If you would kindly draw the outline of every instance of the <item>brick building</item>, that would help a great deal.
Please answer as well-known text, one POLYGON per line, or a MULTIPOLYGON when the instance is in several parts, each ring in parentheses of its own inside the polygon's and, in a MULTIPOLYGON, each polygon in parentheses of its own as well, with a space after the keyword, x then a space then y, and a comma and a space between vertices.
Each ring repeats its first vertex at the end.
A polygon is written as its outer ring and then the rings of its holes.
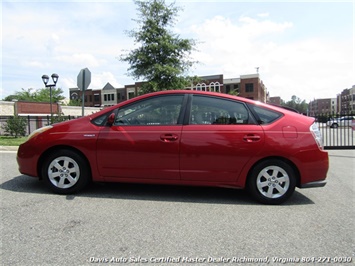
MULTIPOLYGON (((24 116, 25 115, 34 115, 41 116, 50 115, 51 113, 51 108, 50 103, 42 102, 34 102, 18 101, 14 103, 14 112, 15 114, 24 116)), ((52 113, 55 114, 61 113, 61 106, 57 103, 52 103, 52 113)))
MULTIPOLYGON (((231 93, 239 95, 239 96, 263 102, 267 102, 267 89, 260 79, 259 74, 241 75, 240 78, 224 79, 223 74, 216 75, 202 76, 197 79, 199 80, 184 89, 190 90, 207 91, 226 93, 231 93)), ((109 83, 106 84, 103 89, 92 90, 90 89, 85 91, 85 106, 98 107, 103 107, 110 106, 137 96, 141 87, 143 82, 137 82, 133 84, 126 85, 122 88, 115 88, 109 83)), ((70 88, 69 91, 71 100, 82 100, 82 91, 77 88, 70 88)))
POLYGON ((323 99, 316 99, 310 102, 308 107, 308 111, 309 115, 314 116, 322 114, 335 114, 337 111, 337 99, 335 98, 327 98, 323 99))
POLYGON ((337 95, 337 99, 338 107, 337 112, 340 113, 347 113, 355 111, 355 85, 353 85, 352 88, 348 89, 344 89, 341 93, 337 95))
POLYGON ((267 102, 274 105, 280 105, 282 104, 282 100, 281 97, 277 96, 275 97, 269 97, 267 102))
POLYGON ((258 74, 253 74, 251 75, 244 75, 240 76, 241 81, 240 83, 240 87, 239 96, 254 100, 257 100, 261 102, 266 102, 267 98, 267 92, 266 88, 263 83, 260 79, 258 74))
MULTIPOLYGON (((87 89, 84 93, 84 102, 85 102, 84 106, 89 107, 101 107, 102 103, 101 96, 102 89, 98 90, 87 89)), ((70 96, 69 94, 71 100, 77 100, 81 102, 82 98, 82 90, 81 90, 78 88, 70 88, 69 91, 70 96)))

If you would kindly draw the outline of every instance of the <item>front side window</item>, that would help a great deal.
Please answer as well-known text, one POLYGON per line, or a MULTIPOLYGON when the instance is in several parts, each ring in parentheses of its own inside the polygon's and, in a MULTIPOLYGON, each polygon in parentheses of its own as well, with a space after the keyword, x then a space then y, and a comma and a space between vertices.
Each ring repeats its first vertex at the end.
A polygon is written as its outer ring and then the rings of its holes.
POLYGON ((238 124, 245 124, 254 123, 246 107, 243 103, 221 98, 201 96, 194 95, 193 98, 190 116, 190 124, 206 125, 217 124, 221 125, 238 124))
POLYGON ((174 125, 178 124, 178 120, 180 115, 181 108, 184 95, 168 95, 166 96, 160 96, 147 99, 122 107, 119 109, 115 119, 114 125, 174 125))

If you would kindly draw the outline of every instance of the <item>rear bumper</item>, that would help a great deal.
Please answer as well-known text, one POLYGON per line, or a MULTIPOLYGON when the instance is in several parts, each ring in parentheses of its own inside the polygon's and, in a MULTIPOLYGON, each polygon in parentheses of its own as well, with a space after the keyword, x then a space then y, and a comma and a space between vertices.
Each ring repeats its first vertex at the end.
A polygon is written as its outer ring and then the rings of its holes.
POLYGON ((325 186, 327 182, 325 180, 321 180, 319 181, 315 181, 307 183, 302 184, 298 187, 301 188, 308 188, 323 187, 325 186))

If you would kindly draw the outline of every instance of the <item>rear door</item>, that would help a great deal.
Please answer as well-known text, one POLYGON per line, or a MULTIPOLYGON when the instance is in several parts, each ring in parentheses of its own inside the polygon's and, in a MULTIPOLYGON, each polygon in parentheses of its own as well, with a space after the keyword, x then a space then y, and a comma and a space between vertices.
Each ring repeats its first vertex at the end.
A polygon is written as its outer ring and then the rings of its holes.
POLYGON ((192 98, 188 124, 184 125, 181 138, 180 165, 182 180, 190 181, 225 182, 236 181, 240 172, 248 160, 253 156, 257 154, 264 144, 264 133, 262 127, 255 122, 244 103, 219 97, 196 95, 191 96, 192 98))

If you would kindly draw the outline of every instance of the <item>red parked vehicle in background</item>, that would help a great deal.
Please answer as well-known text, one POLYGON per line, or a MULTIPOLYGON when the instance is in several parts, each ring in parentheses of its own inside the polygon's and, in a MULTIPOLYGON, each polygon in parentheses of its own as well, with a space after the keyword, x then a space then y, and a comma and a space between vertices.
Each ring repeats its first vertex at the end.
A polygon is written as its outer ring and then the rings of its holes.
POLYGON ((32 133, 26 142, 19 147, 17 158, 20 172, 44 180, 54 192, 62 194, 74 193, 83 189, 90 181, 109 182, 125 182, 246 188, 255 199, 264 204, 280 204, 292 195, 296 187, 303 188, 324 186, 328 168, 328 153, 323 150, 321 135, 313 119, 285 109, 226 94, 182 90, 180 91, 165 91, 143 95, 108 108, 89 116, 44 127, 32 133))

